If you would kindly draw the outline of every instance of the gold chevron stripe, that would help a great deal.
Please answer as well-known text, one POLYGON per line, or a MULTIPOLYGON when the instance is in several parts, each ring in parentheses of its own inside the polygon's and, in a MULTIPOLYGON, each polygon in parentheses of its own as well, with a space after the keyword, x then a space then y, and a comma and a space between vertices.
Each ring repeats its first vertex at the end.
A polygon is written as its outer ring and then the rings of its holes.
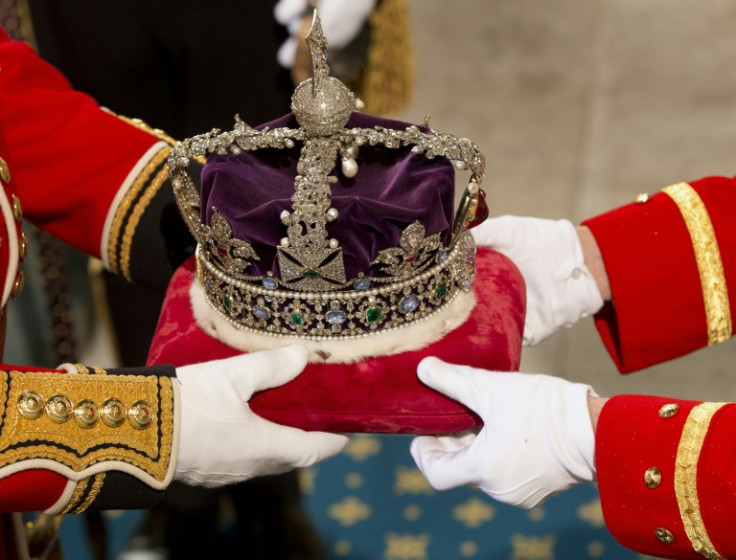
POLYGON ((688 183, 679 183, 665 188, 663 192, 670 196, 679 208, 691 238, 701 282, 707 325, 708 345, 713 345, 729 339, 732 335, 732 323, 728 292, 718 243, 711 220, 704 203, 694 189, 688 183))
POLYGON ((678 447, 675 467, 674 484, 678 506, 685 530, 694 550, 710 560, 724 560, 715 548, 709 537, 702 517, 697 489, 698 463, 704 441, 707 435, 711 419, 726 403, 702 403, 692 409, 685 423, 678 447))

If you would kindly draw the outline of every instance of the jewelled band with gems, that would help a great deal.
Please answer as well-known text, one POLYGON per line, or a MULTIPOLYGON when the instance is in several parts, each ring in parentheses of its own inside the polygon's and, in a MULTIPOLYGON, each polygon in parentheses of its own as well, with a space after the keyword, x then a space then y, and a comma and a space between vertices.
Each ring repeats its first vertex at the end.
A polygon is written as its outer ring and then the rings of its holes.
POLYGON ((199 276, 209 304, 222 317, 238 329, 251 330, 274 336, 298 336, 314 340, 327 339, 342 339, 362 337, 374 332, 397 328, 428 318, 453 300, 459 291, 468 291, 472 286, 475 276, 475 246, 471 236, 466 233, 452 250, 433 267, 409 279, 375 287, 368 282, 365 289, 335 292, 298 292, 267 288, 230 277, 201 255, 201 245, 197 250, 199 276))

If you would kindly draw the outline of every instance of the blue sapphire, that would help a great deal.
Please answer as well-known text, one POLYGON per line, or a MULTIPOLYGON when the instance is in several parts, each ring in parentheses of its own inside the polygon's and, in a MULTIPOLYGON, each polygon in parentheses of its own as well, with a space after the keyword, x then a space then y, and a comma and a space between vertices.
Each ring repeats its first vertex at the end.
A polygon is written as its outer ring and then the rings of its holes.
POLYGON ((441 251, 437 256, 437 263, 440 264, 444 263, 447 260, 448 256, 448 252, 446 251, 441 251))
POLYGON ((210 277, 206 277, 205 280, 205 286, 208 292, 212 293, 214 290, 214 285, 212 280, 210 277))
POLYGON ((343 312, 337 311, 330 311, 325 316, 327 323, 331 325, 338 325, 344 323, 346 320, 346 316, 343 312))
POLYGON ((262 279, 262 285, 267 289, 271 290, 277 288, 277 282, 274 278, 270 277, 266 277, 262 279))
POLYGON ((399 303, 399 308, 402 313, 407 313, 415 311, 419 306, 419 298, 415 295, 409 295, 401 300, 399 303))
POLYGON ((366 278, 359 278, 359 279, 355 281, 354 286, 356 290, 365 290, 369 288, 370 286, 370 280, 366 278))
POLYGON ((253 314, 256 318, 265 320, 270 318, 270 313, 266 308, 259 306, 254 306, 252 310, 253 314))

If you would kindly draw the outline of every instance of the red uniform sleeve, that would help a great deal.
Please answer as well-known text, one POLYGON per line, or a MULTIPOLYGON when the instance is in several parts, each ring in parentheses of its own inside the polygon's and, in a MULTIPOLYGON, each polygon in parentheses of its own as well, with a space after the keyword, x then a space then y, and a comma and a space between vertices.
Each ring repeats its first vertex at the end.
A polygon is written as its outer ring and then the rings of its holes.
POLYGON ((596 432, 596 462, 601 499, 607 527, 624 546, 658 557, 675 558, 736 558, 736 534, 732 528, 733 513, 736 509, 736 473, 733 468, 736 450, 731 438, 736 428, 736 404, 706 403, 631 395, 611 398, 601 412, 596 432))
POLYGON ((21 42, 9 40, 5 32, 0 29, 0 120, 10 152, 17 195, 23 203, 26 217, 40 227, 91 255, 101 257, 101 241, 106 218, 116 196, 137 162, 158 142, 157 138, 100 109, 92 98, 74 90, 60 73, 39 58, 29 46, 21 42), (78 227, 82 220, 86 227, 78 227))
POLYGON ((88 254, 101 258, 107 268, 129 280, 163 292, 173 272, 193 251, 194 243, 176 207, 166 165, 174 141, 159 130, 152 129, 140 121, 117 116, 99 107, 91 97, 73 90, 66 79, 24 43, 10 40, 0 28, 0 125, 7 144, 7 152, 3 152, 13 178, 15 194, 20 201, 25 217, 31 222, 88 254))
POLYGON ((681 183, 636 203, 627 205, 584 222, 591 230, 600 248, 611 285, 612 299, 596 317, 596 325, 607 349, 622 372, 630 372, 686 354, 702 347, 724 341, 732 336, 731 318, 736 307, 736 237, 733 217, 736 212, 736 181, 730 178, 710 177, 689 184, 681 183))

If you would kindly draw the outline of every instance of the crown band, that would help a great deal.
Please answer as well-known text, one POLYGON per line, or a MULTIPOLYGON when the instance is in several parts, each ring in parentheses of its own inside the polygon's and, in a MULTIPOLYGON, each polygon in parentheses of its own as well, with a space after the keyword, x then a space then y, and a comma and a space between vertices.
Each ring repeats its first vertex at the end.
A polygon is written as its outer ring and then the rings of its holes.
POLYGON ((296 336, 314 340, 364 337, 374 332, 395 329, 428 318, 453 300, 459 292, 471 290, 475 275, 475 247, 471 235, 465 234, 452 250, 438 264, 411 278, 373 288, 336 292, 300 292, 271 289, 234 278, 225 273, 208 259, 199 245, 197 251, 197 274, 209 304, 222 317, 238 329, 249 330, 274 336, 296 336))

